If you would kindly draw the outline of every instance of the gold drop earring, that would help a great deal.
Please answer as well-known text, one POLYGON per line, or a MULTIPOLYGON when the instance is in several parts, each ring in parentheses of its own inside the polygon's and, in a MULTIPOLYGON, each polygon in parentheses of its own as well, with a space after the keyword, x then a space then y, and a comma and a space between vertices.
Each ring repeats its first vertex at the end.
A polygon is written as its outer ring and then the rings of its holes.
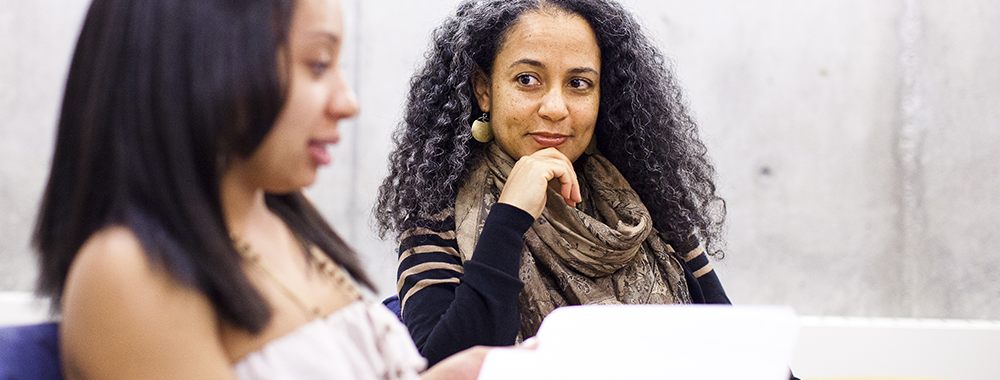
POLYGON ((494 137, 492 130, 488 113, 483 113, 479 118, 472 123, 471 130, 472 135, 475 140, 484 143, 491 141, 494 137))

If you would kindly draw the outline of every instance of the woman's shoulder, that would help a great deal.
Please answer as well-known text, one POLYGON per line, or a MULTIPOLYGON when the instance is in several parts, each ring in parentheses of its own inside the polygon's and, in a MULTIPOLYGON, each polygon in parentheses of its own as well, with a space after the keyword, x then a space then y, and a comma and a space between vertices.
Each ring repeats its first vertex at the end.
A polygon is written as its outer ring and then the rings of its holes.
POLYGON ((61 335, 66 371, 78 373, 80 377, 113 378, 143 377, 158 369, 164 369, 164 377, 182 377, 177 368, 170 370, 179 360, 191 360, 195 363, 201 363, 200 370, 215 372, 211 368, 228 369, 228 361, 218 341, 217 321, 211 302, 194 288, 178 283, 161 267, 152 263, 135 234, 126 227, 112 226, 96 232, 84 243, 71 264, 62 299, 61 335), (120 366, 106 366, 108 362, 130 363, 120 366), (129 357, 137 360, 115 360, 129 357))
MULTIPOLYGON (((210 302, 197 289, 180 283, 173 278, 161 264, 151 260, 139 239, 129 228, 121 226, 110 226, 96 232, 83 244, 70 266, 63 298, 64 318, 72 318, 74 312, 83 309, 114 306, 117 315, 127 316, 131 313, 147 313, 163 303, 157 301, 170 302, 177 306, 191 307, 214 318, 214 312, 210 302)), ((162 314, 158 312, 144 317, 155 317, 162 314)))
POLYGON ((92 257, 92 259, 110 258, 108 254, 100 255, 94 253, 108 253, 121 257, 121 255, 131 255, 142 254, 141 243, 135 234, 127 227, 119 225, 113 225, 99 230, 89 237, 83 245, 77 257, 92 257))
POLYGON ((409 219, 405 222, 405 226, 400 239, 403 240, 410 236, 426 234, 433 234, 445 232, 453 232, 455 229, 455 207, 448 207, 432 215, 423 215, 409 219))
POLYGON ((139 240, 131 230, 122 226, 111 226, 97 231, 86 240, 75 256, 71 264, 66 283, 67 299, 75 299, 71 291, 81 287, 85 288, 89 291, 114 290, 114 287, 106 289, 107 285, 121 285, 128 284, 141 285, 152 278, 146 255, 139 240))
POLYGON ((170 287, 174 281, 163 269, 153 265, 139 239, 129 228, 122 226, 110 226, 95 232, 81 247, 74 258, 67 276, 66 286, 67 298, 73 299, 73 290, 79 287, 85 288, 90 292, 113 291, 126 295, 130 292, 149 290, 149 287, 170 287))

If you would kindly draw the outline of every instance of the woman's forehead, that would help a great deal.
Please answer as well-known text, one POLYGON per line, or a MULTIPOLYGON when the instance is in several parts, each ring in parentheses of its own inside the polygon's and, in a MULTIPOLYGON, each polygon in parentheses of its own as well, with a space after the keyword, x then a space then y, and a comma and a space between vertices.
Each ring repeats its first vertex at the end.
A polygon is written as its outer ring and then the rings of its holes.
POLYGON ((525 60, 541 62, 553 59, 574 62, 578 65, 594 66, 594 70, 599 70, 600 60, 600 52, 594 32, 587 21, 577 14, 563 11, 556 12, 541 10, 525 12, 509 29, 497 53, 493 68, 502 70, 514 63, 525 60))

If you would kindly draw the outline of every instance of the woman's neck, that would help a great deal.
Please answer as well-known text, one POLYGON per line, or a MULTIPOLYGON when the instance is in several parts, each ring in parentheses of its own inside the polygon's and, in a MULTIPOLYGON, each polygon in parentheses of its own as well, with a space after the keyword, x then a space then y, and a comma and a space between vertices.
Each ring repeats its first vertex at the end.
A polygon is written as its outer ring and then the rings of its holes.
POLYGON ((234 169, 226 172, 220 182, 220 196, 222 204, 224 218, 230 234, 240 237, 250 235, 256 230, 267 227, 274 217, 265 203, 265 193, 263 189, 254 185, 250 181, 246 180, 247 176, 240 175, 240 171, 234 169))

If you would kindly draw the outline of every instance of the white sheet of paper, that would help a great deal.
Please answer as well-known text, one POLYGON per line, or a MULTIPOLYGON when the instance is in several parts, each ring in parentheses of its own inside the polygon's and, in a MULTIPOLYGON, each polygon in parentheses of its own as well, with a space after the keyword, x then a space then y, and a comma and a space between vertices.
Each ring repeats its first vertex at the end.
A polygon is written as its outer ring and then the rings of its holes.
POLYGON ((536 379, 673 379, 696 380, 787 380, 798 328, 796 315, 790 307, 699 305, 610 305, 606 306, 574 306, 559 308, 545 318, 536 337, 538 345, 535 350, 500 348, 492 350, 487 356, 479 376, 479 380, 536 379))

